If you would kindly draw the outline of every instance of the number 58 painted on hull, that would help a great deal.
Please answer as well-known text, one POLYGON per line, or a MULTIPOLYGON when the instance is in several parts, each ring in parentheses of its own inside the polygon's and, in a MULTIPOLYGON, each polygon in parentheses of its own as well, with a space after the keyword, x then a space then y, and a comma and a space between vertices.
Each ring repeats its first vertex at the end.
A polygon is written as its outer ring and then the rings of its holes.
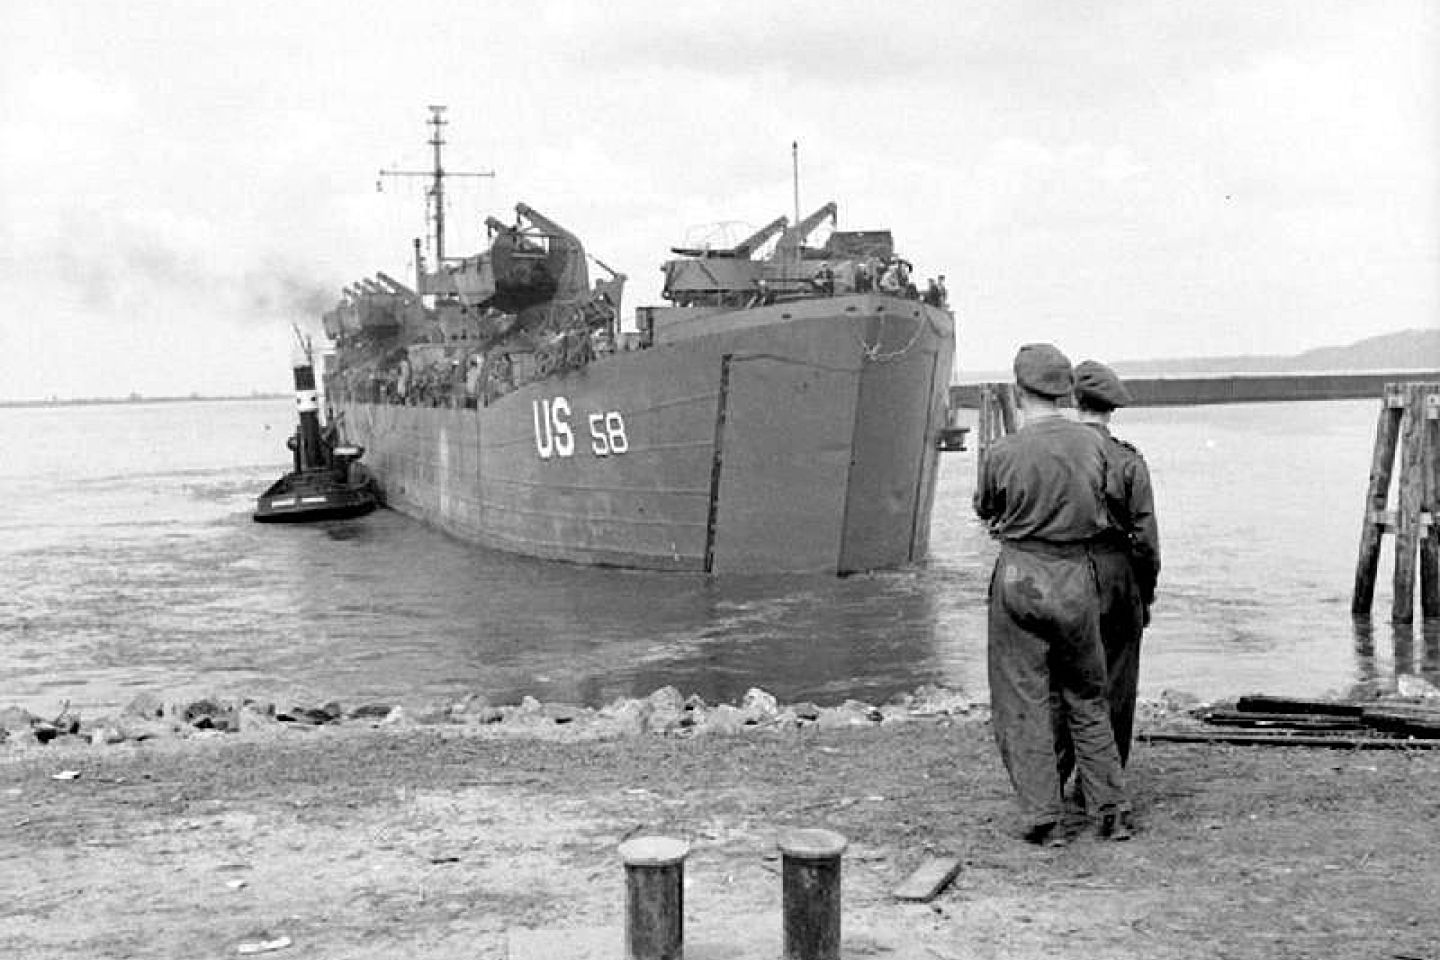
MULTIPOLYGON (((532 401, 532 418, 536 451, 541 460, 572 457, 576 449, 575 430, 571 423, 573 412, 569 400, 563 396, 557 396, 552 399, 539 399, 532 401)), ((591 453, 598 458, 624 454, 630 449, 624 418, 621 412, 612 410, 585 414, 585 419, 588 425, 591 453)))

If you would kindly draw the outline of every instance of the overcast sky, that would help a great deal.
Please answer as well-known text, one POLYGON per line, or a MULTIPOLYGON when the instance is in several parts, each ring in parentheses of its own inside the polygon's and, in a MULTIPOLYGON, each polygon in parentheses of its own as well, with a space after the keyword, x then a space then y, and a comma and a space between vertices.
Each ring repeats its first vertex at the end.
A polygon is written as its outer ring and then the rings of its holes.
POLYGON ((427 168, 428 104, 448 104, 447 168, 496 172, 495 179, 452 182, 447 253, 478 250, 486 213, 508 220, 521 200, 577 232, 591 254, 630 276, 625 311, 656 301, 666 250, 726 221, 739 232, 793 211, 791 141, 798 141, 802 212, 837 200, 842 229, 889 228, 921 277, 945 273, 959 320, 960 370, 1004 369, 1018 342, 1050 338, 1078 359, 1292 352, 1440 322, 1440 4, 1430 0, 1181 0, 868 2, 410 2, 3 0, 0 57, 0 398, 288 390, 291 322, 312 322, 346 283, 379 270, 410 277, 410 239, 424 232, 423 183, 375 183, 381 167, 427 168))

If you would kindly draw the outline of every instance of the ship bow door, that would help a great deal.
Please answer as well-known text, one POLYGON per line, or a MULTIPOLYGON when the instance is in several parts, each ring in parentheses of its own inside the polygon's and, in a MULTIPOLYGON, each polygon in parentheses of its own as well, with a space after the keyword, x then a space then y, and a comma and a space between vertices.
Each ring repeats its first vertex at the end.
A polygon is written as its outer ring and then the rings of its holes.
POLYGON ((845 538, 839 572, 846 573, 898 566, 924 557, 927 549, 938 454, 933 441, 938 424, 944 422, 944 379, 948 381, 948 366, 942 367, 934 350, 916 350, 888 362, 868 364, 859 392, 859 414, 855 419, 853 468, 849 484, 845 538))
POLYGON ((836 572, 841 550, 859 372, 823 368, 782 357, 734 355, 724 357, 717 417, 706 569, 716 573, 775 572, 836 572))

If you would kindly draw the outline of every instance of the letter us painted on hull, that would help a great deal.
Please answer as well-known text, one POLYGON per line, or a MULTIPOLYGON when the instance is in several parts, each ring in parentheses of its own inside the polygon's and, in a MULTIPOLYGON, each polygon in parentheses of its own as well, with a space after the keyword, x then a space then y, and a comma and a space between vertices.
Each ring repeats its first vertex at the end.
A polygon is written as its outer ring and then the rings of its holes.
POLYGON ((619 411, 605 410, 576 415, 569 400, 563 396, 532 401, 532 418, 536 451, 541 460, 573 457, 577 448, 576 423, 583 422, 588 428, 588 450, 595 457, 605 457, 624 454, 629 451, 630 447, 623 414, 619 411))

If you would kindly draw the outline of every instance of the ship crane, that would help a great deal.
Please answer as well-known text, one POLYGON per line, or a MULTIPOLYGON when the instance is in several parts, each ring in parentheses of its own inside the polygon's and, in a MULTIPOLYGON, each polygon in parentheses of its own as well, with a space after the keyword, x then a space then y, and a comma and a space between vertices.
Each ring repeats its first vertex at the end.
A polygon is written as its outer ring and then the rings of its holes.
POLYGON ((833 225, 837 222, 838 206, 832 200, 799 222, 792 228, 785 230, 777 243, 777 254, 779 259, 800 259, 805 241, 814 230, 828 218, 833 225))
POLYGON ((788 218, 782 215, 734 247, 732 253, 737 258, 749 259, 755 251, 772 237, 783 230, 788 226, 788 218))
POLYGON ((723 249, 716 249, 689 247, 671 247, 672 253, 683 256, 728 259, 750 259, 756 250, 771 238, 788 226, 788 218, 782 215, 731 248, 723 249))

